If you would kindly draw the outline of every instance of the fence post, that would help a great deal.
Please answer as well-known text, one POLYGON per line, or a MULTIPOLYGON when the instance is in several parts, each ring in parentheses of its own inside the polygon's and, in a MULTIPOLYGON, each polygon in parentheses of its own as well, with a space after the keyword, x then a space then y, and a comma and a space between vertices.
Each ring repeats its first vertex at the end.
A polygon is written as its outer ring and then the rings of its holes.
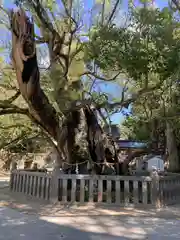
POLYGON ((50 198, 49 196, 50 202, 54 203, 58 201, 58 187, 59 185, 58 180, 61 173, 62 175, 62 170, 57 166, 55 166, 52 172, 51 182, 49 183, 51 183, 50 186, 50 198))
POLYGON ((14 162, 11 163, 10 174, 9 189, 12 190, 13 188, 14 180, 14 176, 13 171, 16 170, 17 170, 17 162, 12 161, 14 162))
POLYGON ((151 172, 152 185, 151 189, 152 191, 151 198, 153 207, 154 206, 158 208, 161 206, 160 193, 160 184, 159 180, 160 180, 157 170, 156 172, 155 170, 151 172))

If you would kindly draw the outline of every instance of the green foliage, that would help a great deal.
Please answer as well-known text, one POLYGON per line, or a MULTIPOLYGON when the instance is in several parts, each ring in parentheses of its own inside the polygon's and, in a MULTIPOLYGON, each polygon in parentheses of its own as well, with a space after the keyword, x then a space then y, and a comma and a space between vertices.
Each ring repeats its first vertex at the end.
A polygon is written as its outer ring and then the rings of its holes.
MULTIPOLYGON (((12 71, 11 67, 6 63, 4 57, 0 65, 1 72, 0 79, 0 150, 3 149, 8 150, 13 152, 42 151, 41 144, 37 140, 37 136, 42 136, 42 131, 36 126, 32 122, 27 116, 15 113, 13 114, 2 115, 2 111, 7 108, 6 105, 8 101, 14 97, 17 92, 17 85, 14 71, 12 71)), ((27 108, 27 105, 21 95, 12 101, 13 107, 19 106, 23 109, 27 108)), ((3 52, 6 48, 2 48, 3 52)), ((45 140, 42 145, 44 145, 45 140)))
MULTIPOLYGON (((116 72, 120 71, 128 81, 128 92, 134 96, 133 93, 145 93, 136 97, 132 107, 132 117, 126 119, 123 124, 123 128, 129 138, 135 140, 142 140, 146 141, 150 140, 151 130, 152 132, 151 123, 154 119, 158 119, 165 127, 165 121, 170 118, 172 122, 177 117, 179 110, 179 103, 178 99, 180 94, 177 82, 179 78, 180 53, 179 28, 179 20, 174 16, 174 12, 170 9, 166 7, 161 10, 144 6, 146 7, 130 8, 130 17, 128 26, 120 26, 113 25, 93 28, 89 35, 90 39, 90 43, 87 50, 87 61, 94 61, 105 74, 107 71, 116 72)), ((178 125, 179 119, 174 126, 176 130, 177 139, 179 139, 178 125)), ((119 98, 119 103, 123 100, 119 98)), ((147 3, 147 0, 141 3, 147 3)))
POLYGON ((56 5, 56 0, 48 0, 44 1, 43 5, 51 11, 53 11, 55 9, 56 5))
MULTIPOLYGON (((132 109, 132 117, 127 118, 123 125, 129 131, 127 134, 130 139, 149 141, 150 136, 149 125, 153 119, 159 119, 163 122, 170 116, 174 118, 179 110, 179 105, 178 98, 180 93, 176 83, 180 76, 179 66, 180 64, 180 45, 179 20, 175 18, 174 11, 168 7, 161 9, 150 7, 151 1, 141 1, 143 7, 133 7, 129 3, 126 25, 119 24, 118 20, 107 22, 117 1, 96 1, 92 9, 92 26, 87 32, 87 27, 77 31, 74 35, 71 42, 63 45, 63 53, 70 49, 68 59, 70 63, 68 67, 67 76, 64 76, 64 71, 61 65, 57 62, 51 65, 51 68, 41 74, 42 84, 48 96, 60 115, 69 109, 73 102, 87 98, 92 98, 92 100, 100 105, 104 106, 108 103, 121 102, 120 106, 115 108, 107 107, 103 110, 104 115, 111 114, 122 109, 121 104, 129 99, 134 97, 134 93, 140 94, 134 98, 132 109), (91 87, 96 80, 98 75, 103 79, 108 79, 118 73, 121 74, 112 82, 123 89, 118 97, 112 97, 110 102, 109 95, 100 91, 98 92, 91 87), (80 38, 83 31, 89 39, 86 43, 82 42, 80 38), (82 77, 83 73, 87 71, 95 73, 96 75, 82 77), (93 15, 94 7, 96 8, 96 14, 93 15)), ((42 2, 50 17, 52 25, 59 33, 69 32, 69 17, 64 15, 64 8, 60 7, 55 0, 49 0, 42 2)), ((17 125, 25 121, 25 126, 16 128, 16 136, 31 132, 36 133, 37 129, 32 127, 28 120, 21 119, 16 116, 9 120, 4 116, 0 125, 4 126, 4 122, 11 124, 14 120, 17 125)), ((31 12, 35 17, 36 26, 41 29, 41 35, 47 42, 50 38, 49 30, 44 28, 42 22, 31 7, 31 12)), ((72 7, 73 16, 78 16, 76 20, 78 24, 81 22, 80 13, 82 10, 77 8, 78 2, 74 1, 72 7)), ((12 130, 8 129, 2 131, 2 140, 5 135, 12 136, 12 130)), ((7 80, 9 76, 8 73, 2 77, 7 80)), ((178 135, 179 124, 179 120, 176 123, 178 135)), ((22 99, 17 104, 25 104, 22 99)), ((31 2, 25 0, 26 5, 31 2)), ((0 61, 1 66, 5 63, 0 61)), ((67 8, 67 3, 63 5, 67 8)), ((8 80, 5 85, 9 85, 8 80)))
POLYGON ((136 117, 128 117, 122 124, 122 128, 124 132, 123 134, 126 133, 127 138, 130 140, 140 141, 144 141, 149 142, 151 139, 149 128, 149 123, 144 121, 144 120, 139 119, 136 117))
POLYGON ((96 30, 90 37, 89 58, 94 60, 99 67, 107 71, 111 70, 125 72, 129 78, 131 78, 142 86, 149 83, 146 83, 148 75, 157 73, 161 79, 166 79, 176 72, 176 67, 179 63, 179 39, 174 38, 174 33, 179 27, 179 23, 175 21, 170 13, 165 8, 161 11, 158 9, 153 10, 140 8, 135 10, 133 13, 133 26, 120 28, 115 26, 106 26, 96 30))

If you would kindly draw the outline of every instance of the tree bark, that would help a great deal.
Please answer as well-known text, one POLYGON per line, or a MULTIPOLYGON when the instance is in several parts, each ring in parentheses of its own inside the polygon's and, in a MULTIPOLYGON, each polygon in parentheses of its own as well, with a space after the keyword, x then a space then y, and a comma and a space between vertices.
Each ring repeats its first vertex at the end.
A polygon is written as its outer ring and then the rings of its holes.
POLYGON ((173 127, 171 122, 167 121, 166 124, 166 142, 168 154, 168 171, 173 172, 179 172, 180 170, 180 164, 178 154, 178 152, 176 138, 173 128, 173 127))
POLYGON ((59 143, 62 142, 61 137, 61 129, 59 124, 59 120, 55 110, 50 103, 47 97, 44 93, 40 86, 40 75, 38 66, 36 53, 35 46, 33 24, 26 16, 25 12, 21 10, 11 13, 12 42, 12 55, 13 65, 15 70, 18 83, 21 94, 28 104, 30 113, 33 119, 46 131, 52 136, 57 143, 57 148, 59 152, 62 152, 62 148, 59 143))

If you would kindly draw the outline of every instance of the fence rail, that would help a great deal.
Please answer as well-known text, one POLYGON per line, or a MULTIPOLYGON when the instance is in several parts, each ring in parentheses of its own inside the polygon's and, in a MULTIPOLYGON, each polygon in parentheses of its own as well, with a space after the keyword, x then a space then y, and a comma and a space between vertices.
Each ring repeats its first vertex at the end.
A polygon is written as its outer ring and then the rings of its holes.
POLYGON ((164 176, 124 176, 84 175, 72 175, 47 173, 35 172, 31 172, 19 170, 14 170, 11 172, 10 187, 11 192, 17 192, 46 200, 59 201, 62 203, 74 202, 81 203, 92 202, 114 204, 122 206, 126 206, 131 204, 135 206, 160 206, 180 202, 180 175, 164 176))

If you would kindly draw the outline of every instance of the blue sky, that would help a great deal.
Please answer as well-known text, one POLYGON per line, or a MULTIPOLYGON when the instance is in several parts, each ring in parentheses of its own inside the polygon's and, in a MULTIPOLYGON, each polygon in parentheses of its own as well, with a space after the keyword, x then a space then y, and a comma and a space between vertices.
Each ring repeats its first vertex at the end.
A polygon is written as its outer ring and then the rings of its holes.
MULTIPOLYGON (((168 2, 168 0, 155 0, 154 2, 156 3, 158 7, 162 7, 167 6, 168 2)), ((4 6, 8 7, 11 6, 12 6, 12 2, 14 1, 11 0, 5 0, 1 2, 4 2, 4 6)), ((91 7, 92 5, 95 1, 96 0, 84 0, 84 2, 86 5, 87 6, 91 7)), ((129 1, 125 0, 123 2, 124 7, 125 6, 127 6, 127 2, 129 1)), ((139 4, 140 1, 139 0, 135 0, 135 3, 138 4, 139 4)))
MULTIPOLYGON (((100 84, 99 87, 102 90, 100 91, 104 91, 112 95, 117 98, 118 97, 120 97, 121 89, 114 84, 100 84)), ((112 122, 118 124, 122 121, 123 121, 124 117, 121 113, 117 113, 119 114, 114 114, 111 118, 112 122)), ((162 8, 168 5, 168 0, 158 0, 154 1, 157 7, 162 8)), ((94 4, 95 0, 84 0, 84 4, 86 9, 91 9, 92 5, 94 4)), ((13 0, 4 0, 4 7, 8 8, 12 8, 13 6, 13 0)), ((123 0, 122 9, 122 11, 126 11, 127 7, 127 0, 123 0)), ((1 40, 2 40, 6 38, 6 36, 3 37, 1 34, 0 39, 1 40)), ((135 4, 139 5, 139 1, 137 0, 135 0, 135 4)))

